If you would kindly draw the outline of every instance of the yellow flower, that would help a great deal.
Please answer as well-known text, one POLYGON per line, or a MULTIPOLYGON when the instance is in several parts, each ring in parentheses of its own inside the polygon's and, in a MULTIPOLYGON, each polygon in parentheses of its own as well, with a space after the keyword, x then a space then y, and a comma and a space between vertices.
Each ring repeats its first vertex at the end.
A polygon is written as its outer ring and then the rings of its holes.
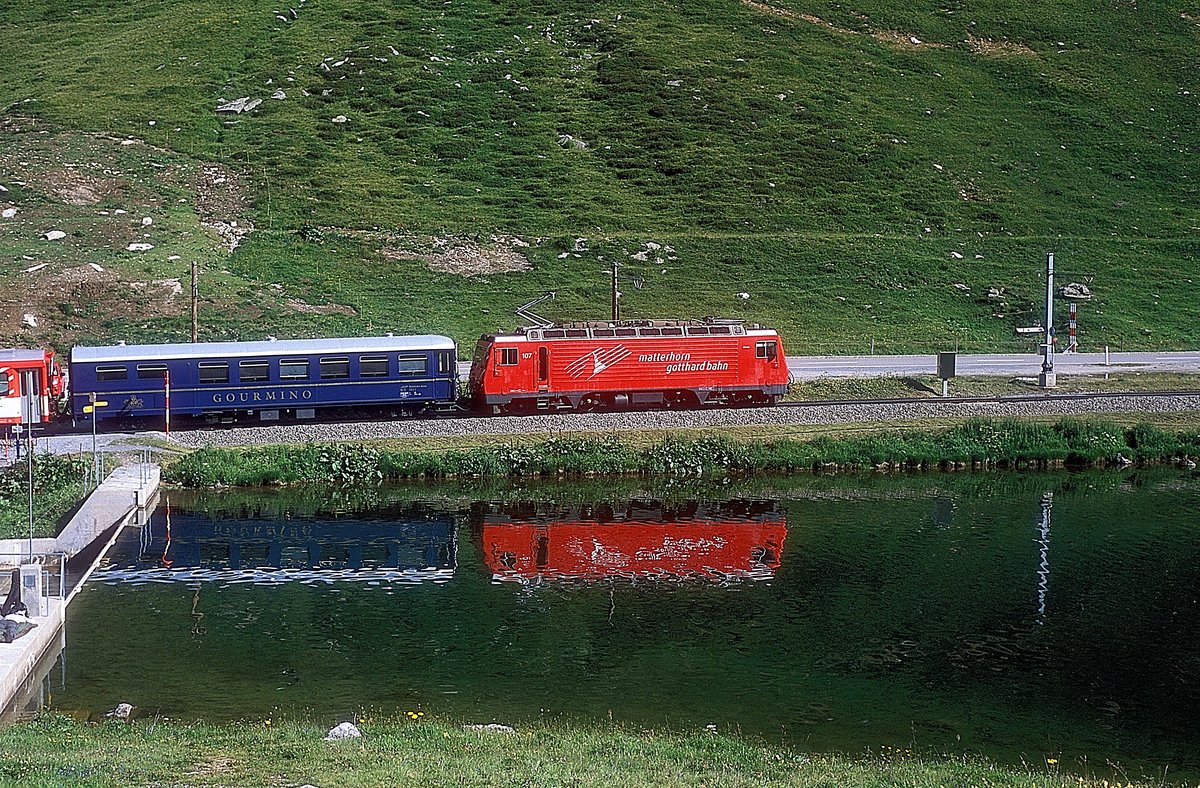
POLYGON ((1046 759, 1047 764, 1052 765, 1054 765, 1058 763, 1058 762, 1057 758, 1050 757, 1046 759))

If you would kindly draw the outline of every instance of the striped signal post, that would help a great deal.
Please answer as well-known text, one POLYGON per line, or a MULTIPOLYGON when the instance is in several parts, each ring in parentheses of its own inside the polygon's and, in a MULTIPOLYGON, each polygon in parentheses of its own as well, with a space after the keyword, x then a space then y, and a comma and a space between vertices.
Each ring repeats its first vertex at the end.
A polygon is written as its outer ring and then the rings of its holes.
POLYGON ((164 371, 164 386, 165 394, 164 398, 165 412, 165 435, 170 436, 170 378, 169 369, 164 371))
POLYGON ((1078 304, 1072 301, 1069 305, 1068 345, 1065 352, 1070 353, 1078 353, 1077 338, 1077 314, 1078 304))

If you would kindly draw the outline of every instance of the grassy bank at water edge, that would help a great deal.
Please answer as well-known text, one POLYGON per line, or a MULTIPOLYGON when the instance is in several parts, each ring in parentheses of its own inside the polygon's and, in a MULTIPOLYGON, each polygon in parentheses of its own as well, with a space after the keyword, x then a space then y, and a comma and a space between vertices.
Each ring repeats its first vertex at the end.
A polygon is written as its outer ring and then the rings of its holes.
POLYGON ((221 726, 141 721, 132 725, 112 721, 94 727, 55 714, 0 731, 0 784, 29 786, 186 785, 501 785, 644 786, 648 785, 795 786, 940 786, 1109 786, 1107 779, 1061 773, 1057 758, 1041 755, 1029 770, 998 766, 981 760, 914 755, 903 747, 861 758, 806 754, 780 747, 759 745, 713 732, 668 733, 607 728, 540 727, 513 733, 482 733, 439 722, 428 722, 414 712, 401 721, 360 722, 363 738, 324 742, 324 727, 266 720, 221 726))
POLYGON ((757 472, 785 473, 823 469, 859 469, 883 465, 908 468, 942 467, 962 463, 990 465, 1061 464, 1080 466, 1110 463, 1171 461, 1200 456, 1200 431, 1171 432, 1149 424, 1139 424, 1127 430, 1106 422, 1065 419, 1052 425, 1015 420, 972 420, 939 432, 915 429, 854 436, 822 437, 804 441, 790 439, 741 441, 721 436, 690 438, 671 437, 641 448, 614 437, 553 437, 539 443, 511 443, 454 450, 420 452, 347 443, 263 447, 240 450, 200 449, 165 468, 166 480, 192 488, 218 485, 251 486, 302 482, 371 483, 386 479, 526 476, 657 475, 693 476, 757 472))

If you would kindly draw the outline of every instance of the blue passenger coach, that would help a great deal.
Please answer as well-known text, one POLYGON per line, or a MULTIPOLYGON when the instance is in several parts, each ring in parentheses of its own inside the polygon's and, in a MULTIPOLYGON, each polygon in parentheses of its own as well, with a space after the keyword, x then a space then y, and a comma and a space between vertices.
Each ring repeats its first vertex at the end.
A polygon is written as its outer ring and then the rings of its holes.
POLYGON ((456 396, 456 348, 452 338, 428 335, 266 341, 75 347, 71 355, 72 412, 77 421, 89 419, 84 408, 93 402, 98 424, 111 419, 162 419, 166 413, 168 372, 171 416, 182 415, 225 421, 250 417, 264 421, 313 418, 321 408, 391 407, 412 411, 454 403, 456 396))

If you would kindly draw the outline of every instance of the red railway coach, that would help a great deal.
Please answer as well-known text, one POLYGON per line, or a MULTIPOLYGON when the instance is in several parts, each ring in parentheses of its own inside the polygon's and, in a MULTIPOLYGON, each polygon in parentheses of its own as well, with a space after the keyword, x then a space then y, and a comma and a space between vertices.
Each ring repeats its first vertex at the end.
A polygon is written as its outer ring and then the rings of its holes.
POLYGON ((52 420, 57 415, 59 403, 65 392, 66 380, 53 352, 39 349, 0 349, 0 425, 6 433, 12 426, 28 422, 37 423, 52 420))
POLYGON ((469 375, 475 407, 499 412, 559 408, 592 409, 637 406, 682 407, 686 406, 772 404, 786 393, 789 375, 780 338, 776 331, 731 321, 709 320, 701 321, 632 321, 605 323, 576 323, 524 329, 512 334, 482 336, 477 346, 469 375))

